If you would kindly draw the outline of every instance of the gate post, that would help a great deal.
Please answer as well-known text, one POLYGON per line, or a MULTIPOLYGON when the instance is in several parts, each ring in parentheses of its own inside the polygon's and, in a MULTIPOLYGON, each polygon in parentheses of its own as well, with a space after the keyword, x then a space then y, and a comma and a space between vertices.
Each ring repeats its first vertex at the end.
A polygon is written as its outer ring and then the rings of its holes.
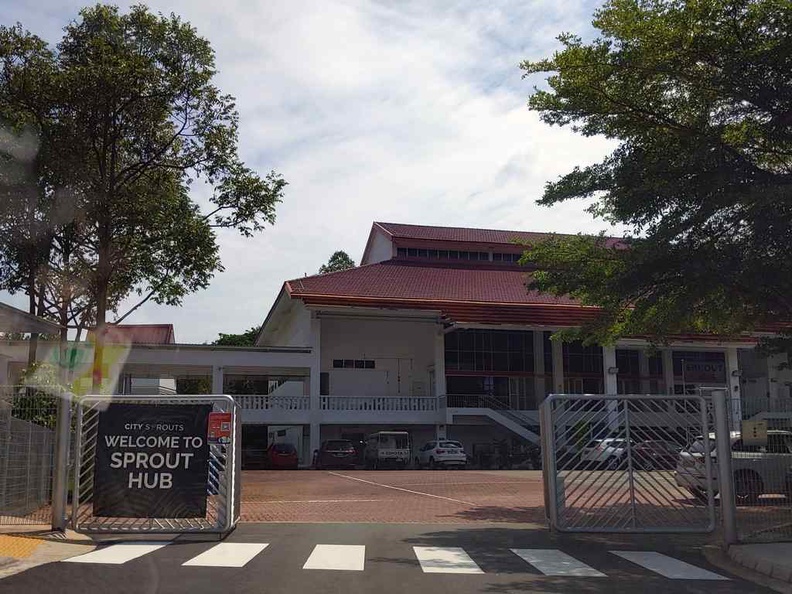
POLYGON ((733 478, 731 440, 727 396, 726 390, 714 390, 712 394, 714 412, 717 465, 718 470, 717 474, 720 497, 724 545, 728 546, 738 542, 736 522, 736 509, 733 478))
POLYGON ((546 514, 551 530, 557 529, 558 523, 558 492, 557 485, 558 475, 556 467, 555 446, 552 406, 555 396, 551 394, 540 404, 540 434, 543 460, 542 464, 546 514))
POLYGON ((54 459, 52 485, 52 513, 51 524, 52 530, 64 531, 66 527, 66 509, 68 494, 68 471, 71 419, 71 392, 63 391, 59 396, 57 414, 54 459))

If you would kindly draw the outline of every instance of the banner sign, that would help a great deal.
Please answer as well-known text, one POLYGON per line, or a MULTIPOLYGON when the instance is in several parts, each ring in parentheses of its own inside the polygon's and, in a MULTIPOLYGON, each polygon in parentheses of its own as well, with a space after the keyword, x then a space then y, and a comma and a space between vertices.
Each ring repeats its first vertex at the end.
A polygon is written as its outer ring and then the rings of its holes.
POLYGON ((693 382, 725 383, 726 379, 725 363, 714 361, 684 361, 684 376, 686 381, 693 382))
POLYGON ((97 517, 164 518, 192 518, 205 517, 209 463, 209 450, 207 438, 208 419, 213 405, 110 404, 106 410, 99 413, 94 479, 93 514, 97 517))

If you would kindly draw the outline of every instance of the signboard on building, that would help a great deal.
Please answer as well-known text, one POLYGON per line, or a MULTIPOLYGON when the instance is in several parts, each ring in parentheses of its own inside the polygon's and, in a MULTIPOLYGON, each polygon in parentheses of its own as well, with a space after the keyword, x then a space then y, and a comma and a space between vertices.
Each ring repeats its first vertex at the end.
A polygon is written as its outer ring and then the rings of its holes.
POLYGON ((228 412, 212 412, 209 416, 208 440, 210 443, 223 444, 227 444, 231 442, 232 424, 232 413, 228 412))
POLYGON ((93 515, 99 517, 163 518, 192 518, 205 516, 209 462, 209 450, 207 437, 208 421, 213 406, 206 405, 110 404, 107 409, 99 413, 95 460, 93 503, 93 515))
POLYGON ((684 377, 687 382, 705 383, 722 384, 726 382, 725 362, 715 361, 707 361, 685 360, 683 364, 684 377))

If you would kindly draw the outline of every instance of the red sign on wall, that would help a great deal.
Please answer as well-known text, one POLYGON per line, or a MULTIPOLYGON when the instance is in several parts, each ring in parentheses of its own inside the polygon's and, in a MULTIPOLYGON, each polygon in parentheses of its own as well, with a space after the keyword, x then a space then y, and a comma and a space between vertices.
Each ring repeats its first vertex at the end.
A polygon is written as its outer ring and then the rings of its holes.
POLYGON ((232 427, 232 413, 228 412, 213 412, 209 414, 208 425, 208 442, 213 443, 230 444, 232 427))

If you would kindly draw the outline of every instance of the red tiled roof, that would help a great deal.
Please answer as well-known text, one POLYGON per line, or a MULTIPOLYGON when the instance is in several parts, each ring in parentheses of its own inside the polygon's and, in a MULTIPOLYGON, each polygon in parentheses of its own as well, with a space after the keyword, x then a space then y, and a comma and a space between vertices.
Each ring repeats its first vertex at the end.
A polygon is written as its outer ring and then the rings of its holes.
POLYGON ((175 344, 175 334, 173 324, 122 324, 118 325, 107 325, 108 342, 119 342, 135 344, 157 345, 166 344, 175 344))
POLYGON ((287 282, 287 289, 293 297, 314 296, 349 297, 428 301, 457 301, 490 305, 501 304, 563 304, 580 306, 569 297, 558 297, 527 290, 528 272, 516 268, 500 269, 493 267, 464 268, 434 263, 422 265, 410 264, 396 260, 392 260, 339 272, 296 279, 287 282))
MULTIPOLYGON (((559 234, 519 231, 466 228, 414 225, 397 223, 375 222, 374 225, 379 227, 393 238, 464 243, 497 244, 513 244, 517 242, 535 242, 555 236, 564 236, 564 234, 559 234)), ((621 241, 617 238, 611 238, 613 243, 621 241)))

